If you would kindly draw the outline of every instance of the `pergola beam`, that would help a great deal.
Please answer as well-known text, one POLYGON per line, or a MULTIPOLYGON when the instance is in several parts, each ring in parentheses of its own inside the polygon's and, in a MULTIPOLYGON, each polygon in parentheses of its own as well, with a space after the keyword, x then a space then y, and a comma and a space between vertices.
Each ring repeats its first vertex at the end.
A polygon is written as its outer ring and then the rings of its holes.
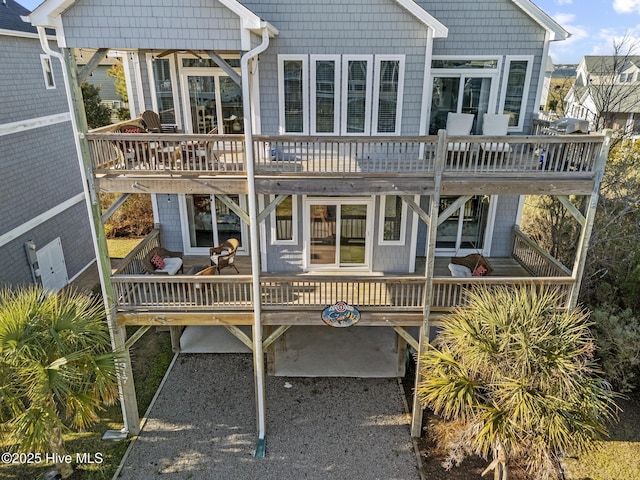
POLYGON ((210 58, 228 75, 231 80, 239 86, 241 86, 241 75, 236 72, 224 59, 214 52, 210 51, 207 53, 210 58))
POLYGON ((90 75, 105 57, 109 49, 105 48, 100 48, 95 52, 90 60, 79 70, 77 75, 78 79, 78 84, 80 85, 87 80, 90 75))

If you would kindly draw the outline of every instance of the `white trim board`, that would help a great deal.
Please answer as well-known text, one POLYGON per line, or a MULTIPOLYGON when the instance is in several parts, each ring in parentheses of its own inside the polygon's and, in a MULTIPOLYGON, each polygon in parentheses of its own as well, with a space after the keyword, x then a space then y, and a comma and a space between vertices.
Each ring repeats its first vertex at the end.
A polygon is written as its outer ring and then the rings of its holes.
POLYGON ((83 201, 84 201, 85 197, 84 193, 80 193, 33 218, 4 234, 0 236, 0 247, 5 245, 19 237, 27 233, 33 229, 49 220, 55 216, 83 201))
POLYGON ((41 117, 17 121, 4 124, 0 124, 0 136, 2 136, 22 132, 34 129, 52 125, 71 121, 71 116, 69 112, 57 114, 41 117))

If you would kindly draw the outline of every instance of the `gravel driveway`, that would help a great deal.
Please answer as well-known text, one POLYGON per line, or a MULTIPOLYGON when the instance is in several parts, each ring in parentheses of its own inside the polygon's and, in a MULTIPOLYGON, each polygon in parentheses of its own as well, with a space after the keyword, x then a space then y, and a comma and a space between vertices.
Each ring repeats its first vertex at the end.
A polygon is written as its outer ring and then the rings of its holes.
POLYGON ((410 435, 409 416, 405 411, 401 390, 396 379, 322 378, 289 378, 267 376, 266 381, 267 430, 265 458, 253 458, 256 440, 255 403, 251 356, 246 354, 181 354, 176 361, 141 433, 124 461, 119 478, 132 480, 153 479, 198 479, 249 480, 254 479, 421 480, 410 435))

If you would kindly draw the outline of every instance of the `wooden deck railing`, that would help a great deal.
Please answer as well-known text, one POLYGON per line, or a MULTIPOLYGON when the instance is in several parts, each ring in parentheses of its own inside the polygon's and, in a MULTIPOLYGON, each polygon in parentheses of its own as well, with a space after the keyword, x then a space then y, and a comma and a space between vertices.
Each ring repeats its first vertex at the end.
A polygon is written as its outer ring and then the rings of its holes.
POLYGON ((573 273, 569 269, 543 249, 527 236, 516 226, 513 231, 514 238, 512 256, 515 259, 534 277, 571 277, 573 273))
POLYGON ((157 229, 153 229, 139 244, 134 247, 130 253, 121 261, 119 266, 113 273, 113 275, 128 275, 141 274, 145 271, 142 260, 154 247, 160 246, 160 241, 159 236, 161 232, 157 229))
MULTIPOLYGON (((534 174, 567 172, 592 174, 604 138, 600 135, 520 136, 488 137, 482 136, 448 137, 442 130, 438 136, 412 137, 314 137, 258 135, 254 137, 254 162, 256 175, 270 176, 275 174, 304 175, 352 174, 425 176, 433 174, 439 142, 446 157, 444 173, 476 173, 534 174)), ((140 174, 164 174, 172 172, 191 172, 195 174, 246 175, 245 138, 241 135, 150 134, 90 132, 86 134, 96 174, 113 171, 140 174)))

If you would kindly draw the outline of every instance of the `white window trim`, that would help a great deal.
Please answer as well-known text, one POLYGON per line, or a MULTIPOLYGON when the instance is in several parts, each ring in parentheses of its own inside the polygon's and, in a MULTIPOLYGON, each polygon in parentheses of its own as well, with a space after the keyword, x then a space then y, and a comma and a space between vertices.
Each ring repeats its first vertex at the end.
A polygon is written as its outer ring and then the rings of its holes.
POLYGON ((310 80, 311 86, 310 97, 310 103, 311 135, 337 135, 339 132, 340 119, 341 91, 340 72, 341 74, 341 62, 340 55, 310 55, 310 80), (334 127, 333 132, 317 132, 316 127, 316 101, 317 97, 316 86, 316 61, 335 61, 334 84, 334 127))
POLYGON ((55 76, 53 70, 53 63, 51 59, 50 55, 44 54, 40 54, 41 67, 43 74, 45 86, 47 90, 56 89, 55 76), (52 84, 49 83, 49 78, 47 74, 46 68, 45 66, 47 62, 51 73, 51 80, 52 84))
POLYGON ((497 62, 495 68, 440 68, 431 66, 432 75, 433 74, 437 73, 440 77, 442 73, 451 74, 463 72, 474 74, 482 74, 486 76, 491 75, 497 75, 501 71, 502 61, 502 57, 495 55, 433 55, 430 61, 445 60, 487 60, 491 61, 495 60, 497 62))
POLYGON ((371 129, 372 90, 373 85, 373 55, 343 55, 342 60, 342 78, 341 119, 341 135, 346 136, 363 136, 370 135, 371 129), (363 61, 367 61, 367 74, 366 85, 365 108, 364 116, 365 118, 365 125, 364 132, 357 132, 347 133, 347 116, 348 110, 347 106, 348 96, 348 70, 350 61, 363 61))
MULTIPOLYGON (((270 236, 272 245, 298 245, 298 230, 297 226, 299 225, 298 208, 298 197, 295 195, 290 195, 292 199, 292 239, 288 240, 281 240, 277 239, 276 222, 276 206, 270 213, 270 236)), ((275 199, 275 195, 270 195, 269 200, 271 202, 275 199)))
POLYGON ((499 106, 499 112, 503 114, 506 100, 507 87, 510 67, 512 61, 527 61, 527 67, 524 86, 519 119, 517 126, 511 126, 508 128, 508 132, 519 132, 523 130, 525 118, 533 67, 533 63, 534 57, 531 55, 523 55, 519 56, 506 56, 504 66, 500 99, 499 106))
POLYGON ((303 196, 303 269, 306 271, 328 271, 371 272, 373 248, 371 235, 374 211, 374 198, 369 196, 363 197, 325 197, 303 196), (310 258, 310 229, 309 206, 314 204, 327 205, 358 204, 363 204, 367 205, 366 237, 365 260, 364 264, 355 266, 334 264, 326 265, 311 265, 310 258))
MULTIPOLYGON (((170 68, 170 79, 172 83, 172 95, 174 103, 175 116, 176 124, 179 129, 183 129, 181 103, 179 99, 178 82, 175 65, 175 60, 173 56, 168 57, 170 68)), ((151 92, 152 107, 154 112, 159 112, 159 109, 157 101, 157 95, 153 70, 153 60, 155 55, 147 52, 146 56, 146 60, 148 75, 148 79, 151 92)))
POLYGON ((384 195, 380 197, 379 227, 378 244, 387 246, 394 245, 405 245, 406 239, 407 208, 407 204, 403 199, 402 206, 400 222, 401 227, 399 240, 384 240, 384 226, 385 218, 386 202, 390 195, 384 195))
POLYGON ((372 110, 372 135, 378 135, 377 129, 378 123, 378 114, 380 91, 380 80, 381 62, 386 61, 398 61, 399 74, 398 79, 397 104, 396 115, 396 123, 394 132, 382 132, 381 135, 400 135, 401 131, 402 119, 403 93, 404 83, 405 59, 405 55, 375 55, 374 80, 372 110))
POLYGON ((308 61, 308 55, 278 55, 278 85, 279 107, 279 133, 282 134, 290 133, 300 135, 309 135, 309 84, 308 61), (284 85, 284 61, 302 61, 303 85, 302 84, 303 111, 303 132, 287 132, 285 128, 286 126, 285 118, 284 85))
POLYGON ((489 256, 491 251, 495 224, 496 214, 499 197, 498 195, 489 195, 489 206, 483 244, 483 249, 475 249, 461 248, 457 250, 454 248, 436 248, 435 252, 435 256, 449 256, 451 255, 462 256, 474 253, 479 253, 486 256, 489 256))

